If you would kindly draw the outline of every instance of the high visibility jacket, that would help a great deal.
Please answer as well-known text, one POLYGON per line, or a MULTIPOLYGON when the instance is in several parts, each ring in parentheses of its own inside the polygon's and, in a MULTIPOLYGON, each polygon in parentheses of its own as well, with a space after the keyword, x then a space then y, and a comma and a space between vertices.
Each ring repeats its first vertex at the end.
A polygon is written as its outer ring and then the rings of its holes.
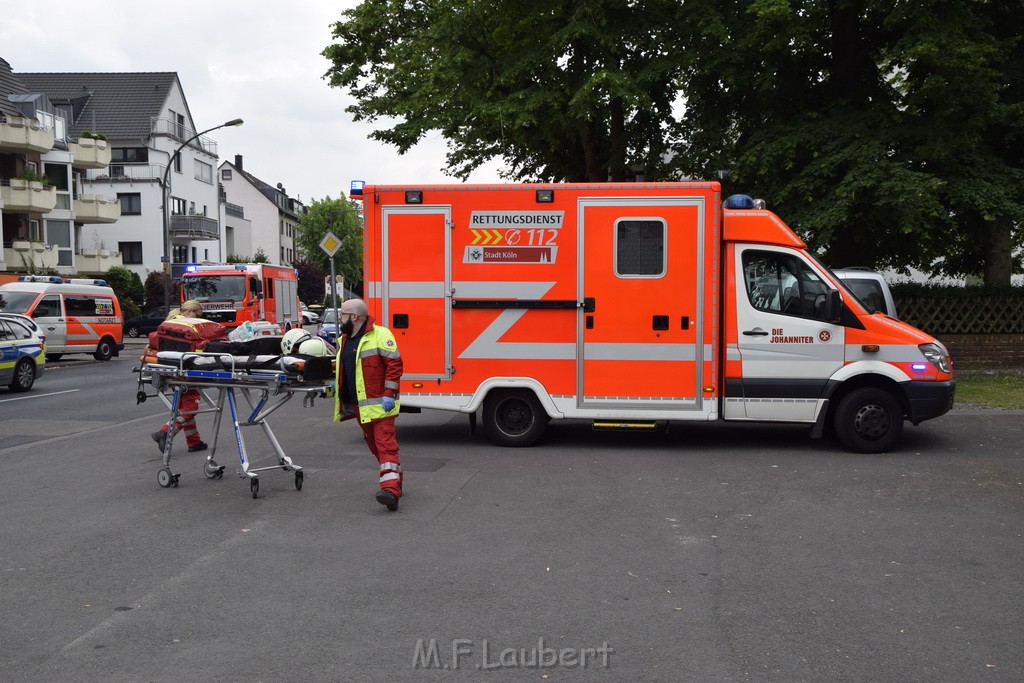
MULTIPOLYGON (((358 406, 358 416, 361 423, 366 423, 380 418, 396 416, 399 411, 399 383, 403 370, 403 363, 393 334, 389 329, 375 325, 372 317, 367 317, 365 329, 357 344, 355 383, 358 406), (384 411, 381 399, 386 396, 395 399, 395 407, 390 411, 384 411)), ((343 383, 347 379, 344 375, 342 352, 349 335, 343 335, 339 341, 336 362, 336 380, 334 422, 357 417, 350 405, 343 404, 341 399, 343 383)))

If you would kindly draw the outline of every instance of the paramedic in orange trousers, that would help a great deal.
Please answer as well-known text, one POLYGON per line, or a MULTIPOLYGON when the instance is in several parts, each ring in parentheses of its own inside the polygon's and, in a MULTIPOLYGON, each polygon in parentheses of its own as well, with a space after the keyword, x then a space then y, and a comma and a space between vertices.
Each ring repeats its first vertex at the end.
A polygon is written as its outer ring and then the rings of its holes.
MULTIPOLYGON (((200 396, 198 390, 189 390, 181 394, 179 401, 179 415, 175 421, 175 434, 184 430, 188 452, 205 451, 209 446, 202 441, 198 431, 195 419, 195 412, 199 410, 200 396)), ((190 300, 182 304, 181 308, 170 311, 167 320, 177 317, 201 318, 203 313, 202 305, 198 301, 190 300)), ((163 453, 168 435, 169 423, 165 423, 160 430, 152 434, 152 438, 156 442, 161 453, 163 453)))
POLYGON ((395 432, 395 418, 399 412, 398 393, 403 364, 394 336, 389 329, 375 324, 364 301, 351 298, 341 304, 338 353, 336 364, 336 398, 334 420, 339 421, 357 417, 369 449, 379 463, 379 489, 375 495, 377 501, 392 511, 396 510, 402 493, 403 476, 399 459, 399 449, 395 432))

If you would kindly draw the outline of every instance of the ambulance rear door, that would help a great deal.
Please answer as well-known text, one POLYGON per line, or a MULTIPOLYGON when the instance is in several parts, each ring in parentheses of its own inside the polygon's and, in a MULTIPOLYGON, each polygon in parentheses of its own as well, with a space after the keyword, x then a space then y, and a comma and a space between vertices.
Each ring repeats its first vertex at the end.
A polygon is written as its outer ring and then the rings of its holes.
POLYGON ((383 324, 392 330, 399 345, 404 367, 403 379, 412 380, 451 379, 451 265, 450 261, 451 207, 441 205, 395 205, 382 207, 382 279, 380 295, 384 317, 383 324))
POLYGON ((629 196, 580 198, 578 219, 581 233, 580 298, 584 302, 579 337, 581 341, 578 400, 580 407, 613 409, 620 414, 634 409, 649 414, 655 410, 691 411, 694 420, 717 410, 713 401, 703 401, 704 374, 715 372, 714 345, 706 342, 705 325, 714 325, 713 283, 717 275, 710 266, 716 262, 714 192, 697 190, 686 196, 629 196))

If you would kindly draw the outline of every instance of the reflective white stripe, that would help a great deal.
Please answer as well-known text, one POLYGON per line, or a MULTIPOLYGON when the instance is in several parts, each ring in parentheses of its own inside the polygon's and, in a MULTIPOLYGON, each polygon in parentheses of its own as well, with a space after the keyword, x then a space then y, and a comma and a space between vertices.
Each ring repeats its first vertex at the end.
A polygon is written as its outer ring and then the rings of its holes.
POLYGON ((401 478, 399 473, 390 473, 388 474, 384 474, 380 476, 380 482, 382 483, 387 481, 398 480, 401 478))
POLYGON ((396 463, 388 462, 380 464, 380 471, 391 471, 402 472, 401 467, 396 463))
POLYGON ((385 388, 396 390, 400 389, 399 388, 399 383, 391 381, 386 380, 384 384, 385 388))
POLYGON ((445 294, 444 283, 439 281, 408 282, 396 282, 392 281, 389 285, 389 291, 388 293, 390 298, 407 298, 428 299, 443 298, 445 294))

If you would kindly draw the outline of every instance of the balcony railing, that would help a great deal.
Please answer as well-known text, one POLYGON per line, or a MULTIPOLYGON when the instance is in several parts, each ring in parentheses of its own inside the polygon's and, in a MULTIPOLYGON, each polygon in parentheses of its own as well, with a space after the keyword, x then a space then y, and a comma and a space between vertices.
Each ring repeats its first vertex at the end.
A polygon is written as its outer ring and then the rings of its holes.
MULTIPOLYGON (((165 118, 151 117, 151 135, 164 135, 169 136, 181 142, 194 136, 198 132, 165 118)), ((205 136, 200 136, 197 140, 190 142, 190 146, 198 148, 215 157, 217 156, 217 143, 212 139, 205 136)))
POLYGON ((244 207, 234 204, 225 202, 225 214, 241 218, 244 218, 244 207))
POLYGON ((57 193, 54 187, 44 185, 40 182, 12 178, 0 181, 0 201, 3 213, 48 213, 56 207, 57 193))
POLYGON ((54 130, 38 121, 37 119, 17 116, 0 116, 0 150, 8 152, 48 152, 53 148, 55 140, 54 130))
POLYGON ((121 209, 118 199, 99 195, 84 194, 74 201, 75 221, 83 224, 114 223, 120 218, 121 209))
POLYGON ((88 182, 107 182, 156 181, 162 181, 163 176, 166 166, 157 164, 111 164, 103 169, 90 169, 86 171, 84 179, 88 182))
POLYGON ((169 232, 172 237, 211 240, 219 239, 219 226, 217 220, 205 216, 195 215, 171 215, 169 232))
POLYGON ((107 141, 88 138, 80 138, 78 142, 70 143, 69 148, 73 158, 71 167, 82 169, 100 169, 109 165, 112 157, 111 149, 107 141))

